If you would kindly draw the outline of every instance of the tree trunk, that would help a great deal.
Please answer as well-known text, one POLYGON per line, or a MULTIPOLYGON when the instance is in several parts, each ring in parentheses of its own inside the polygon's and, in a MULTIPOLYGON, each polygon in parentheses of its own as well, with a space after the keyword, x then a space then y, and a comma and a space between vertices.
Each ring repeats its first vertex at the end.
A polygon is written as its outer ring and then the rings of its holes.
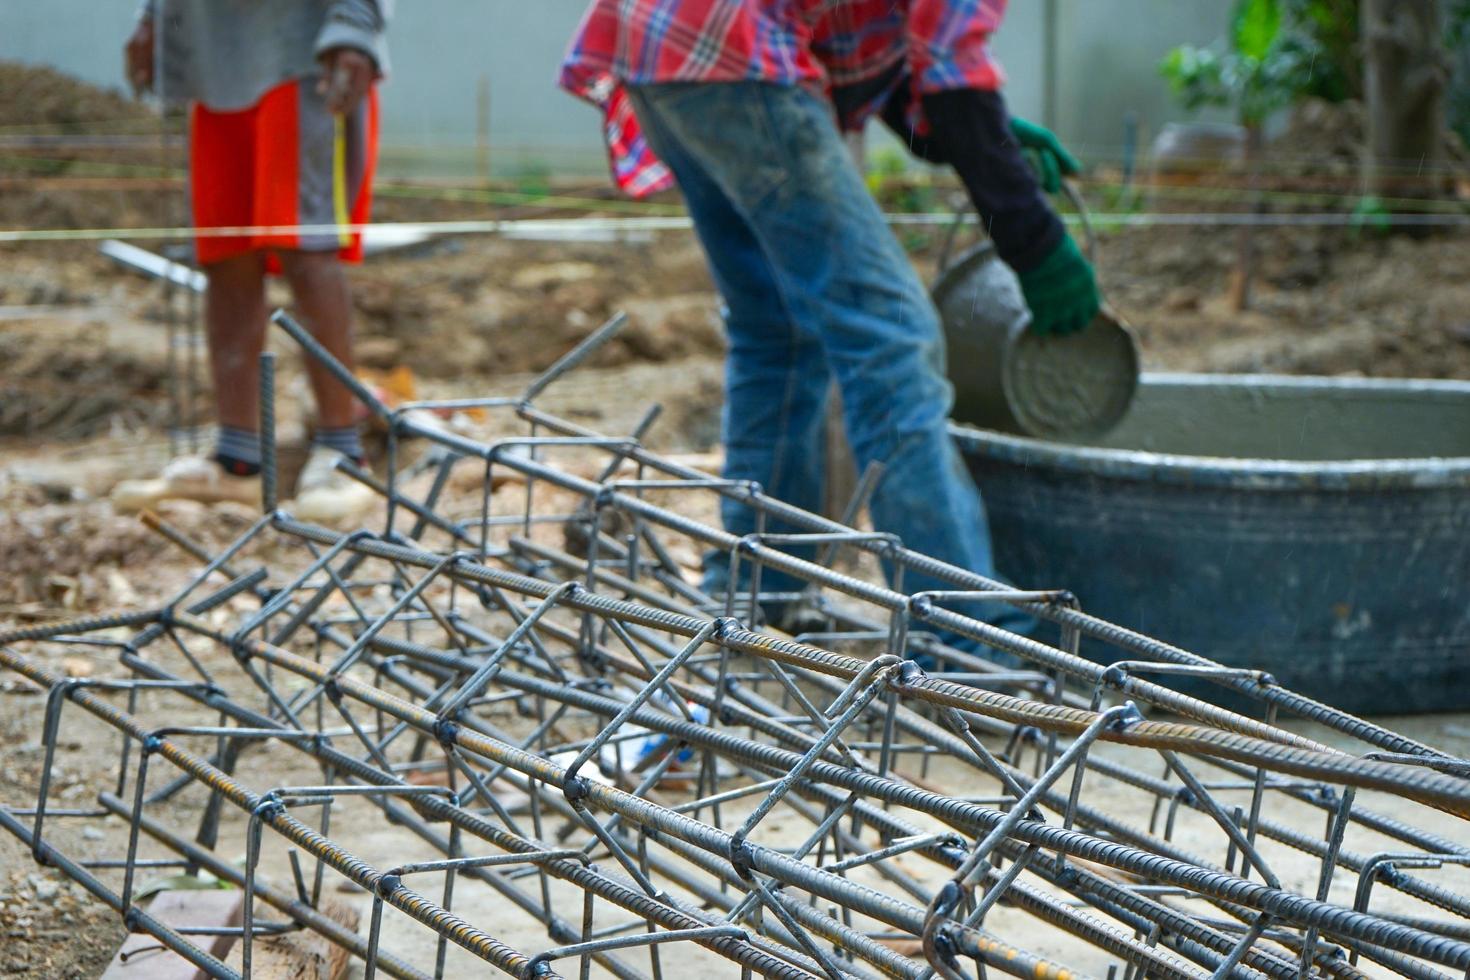
POLYGON ((1445 192, 1448 180, 1444 165, 1445 95, 1449 77, 1449 63, 1442 44, 1442 23, 1438 0, 1364 0, 1360 16, 1364 55, 1364 84, 1367 113, 1367 151, 1364 162, 1364 192, 1385 197, 1435 197, 1445 192))
POLYGON ((1229 291, 1230 306, 1236 313, 1249 309, 1256 259, 1256 228, 1248 219, 1263 212, 1262 202, 1256 191, 1259 180, 1263 139, 1261 123, 1247 123, 1244 156, 1244 166, 1250 191, 1250 205, 1244 222, 1236 229, 1236 264, 1232 274, 1229 291))

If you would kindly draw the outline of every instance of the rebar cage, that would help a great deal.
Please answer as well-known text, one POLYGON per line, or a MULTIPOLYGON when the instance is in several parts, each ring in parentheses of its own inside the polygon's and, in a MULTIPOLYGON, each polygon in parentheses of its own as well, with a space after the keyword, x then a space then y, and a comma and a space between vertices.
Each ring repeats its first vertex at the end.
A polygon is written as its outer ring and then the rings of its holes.
POLYGON ((1093 617, 1066 591, 1020 591, 909 550, 897 538, 852 527, 880 473, 865 474, 845 522, 823 518, 647 450, 638 431, 612 438, 536 408, 536 399, 622 326, 616 317, 515 397, 384 406, 284 312, 273 319, 357 394, 388 428, 387 479, 344 466, 385 498, 381 528, 347 532, 302 523, 276 506, 272 362, 263 369, 264 515, 218 554, 150 514, 144 521, 200 562, 197 574, 162 606, 0 633, 0 665, 44 688, 36 798, 0 801, 0 824, 140 932, 214 976, 249 975, 258 944, 284 932, 309 929, 360 959, 364 976, 441 977, 475 958, 513 976, 985 977, 1110 977, 1470 976, 1469 764, 1430 745, 1300 696, 1261 672, 1228 667, 1093 617), (166 868, 242 888, 243 925, 178 931, 148 912, 140 882, 166 868), (118 741, 116 783, 90 806, 66 806, 51 778, 59 741, 108 737, 118 741), (524 435, 479 442, 433 421, 426 409, 478 408, 509 419, 524 435), (84 860, 57 844, 57 828, 76 821, 105 829, 108 857, 84 860), (326 894, 348 887, 364 893, 367 926, 354 930, 321 910, 326 894), (708 552, 725 556, 736 589, 708 596, 691 568, 708 552), (1033 638, 989 625, 981 614, 999 602, 1027 611, 1041 623, 1033 638), (711 516, 733 502, 780 531, 730 535, 711 516), (96 658, 95 676, 65 677, 47 659, 61 648, 96 658), (773 600, 801 609, 799 636, 761 626, 773 600), (1107 667, 1077 655, 1082 636, 1109 643, 1119 658, 1107 667), (222 932, 240 937, 235 966, 212 955, 205 939, 222 932), (1246 713, 1178 691, 1180 680, 1219 691, 1246 713), (769 569, 806 583, 795 595, 761 590, 769 569), (908 594, 901 582, 917 573, 949 587, 908 594), (407 463, 406 439, 429 448, 407 463))

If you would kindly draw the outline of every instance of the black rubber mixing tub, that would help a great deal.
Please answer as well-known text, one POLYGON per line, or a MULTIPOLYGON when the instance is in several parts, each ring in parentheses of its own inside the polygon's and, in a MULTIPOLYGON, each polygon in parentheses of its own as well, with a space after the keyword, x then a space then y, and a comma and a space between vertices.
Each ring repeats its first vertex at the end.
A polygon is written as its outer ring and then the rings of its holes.
MULTIPOLYGON (((1470 383, 1347 379, 1145 374, 1128 417, 1107 436, 1087 444, 1059 444, 958 426, 955 431, 988 505, 998 568, 1024 587, 1071 589, 1087 611, 1229 665, 1265 669, 1289 687, 1358 714, 1470 710, 1470 383)), ((1116 650, 1083 647, 1095 659, 1116 658, 1116 650)))

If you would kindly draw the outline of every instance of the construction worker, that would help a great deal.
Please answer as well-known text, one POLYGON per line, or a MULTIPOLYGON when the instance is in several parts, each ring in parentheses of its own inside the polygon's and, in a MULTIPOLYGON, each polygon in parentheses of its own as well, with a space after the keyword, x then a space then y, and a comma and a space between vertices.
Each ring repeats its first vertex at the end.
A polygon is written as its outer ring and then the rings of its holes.
MULTIPOLYGON (((224 3, 213 0, 147 0, 124 51, 128 78, 138 92, 156 87, 164 100, 190 100, 190 185, 195 228, 269 228, 243 236, 197 236, 196 253, 207 280, 205 317, 219 428, 211 457, 175 459, 156 479, 126 481, 113 490, 113 500, 120 510, 137 510, 168 498, 259 503, 261 451, 258 436, 258 361, 267 331, 266 276, 285 274, 301 318, 334 356, 351 366, 352 308, 343 263, 361 261, 362 237, 340 227, 367 221, 376 151, 378 108, 374 84, 388 68, 384 32, 392 0, 258 0, 224 3)), ((306 520, 336 520, 358 513, 371 499, 371 491, 336 470, 338 460, 363 461, 354 400, 319 364, 307 363, 318 414, 312 447, 297 484, 292 512, 306 520)))
MULTIPOLYGON (((642 196, 678 182, 723 300, 729 344, 723 424, 727 479, 758 482, 772 496, 815 512, 823 499, 823 419, 831 377, 839 386, 847 435, 860 470, 877 461, 885 468, 869 502, 873 524, 915 550, 983 575, 994 576, 988 530, 980 498, 945 427, 953 396, 944 371, 944 343, 936 310, 849 155, 837 123, 852 129, 876 111, 916 138, 916 147, 957 167, 1003 257, 1017 271, 1037 331, 1063 333, 1085 327, 1099 307, 1094 273, 1045 200, 1022 154, 1030 147, 1051 171, 1076 165, 1045 129, 1009 120, 999 90, 1003 78, 987 47, 1006 7, 1003 0, 592 0, 562 68, 561 85, 603 108, 614 179, 629 193, 642 196)), ((1032 621, 1009 606, 985 604, 973 611, 1008 629, 1028 629, 1032 621)), ((726 500, 721 516, 736 535, 756 531, 756 515, 745 505, 726 500)), ((706 588, 723 592, 726 555, 706 560, 706 588)), ((906 593, 945 587, 933 578, 909 571, 900 583, 906 593)), ((767 570, 762 587, 789 595, 802 583, 767 570)), ((765 531, 794 530, 771 521, 765 531)))

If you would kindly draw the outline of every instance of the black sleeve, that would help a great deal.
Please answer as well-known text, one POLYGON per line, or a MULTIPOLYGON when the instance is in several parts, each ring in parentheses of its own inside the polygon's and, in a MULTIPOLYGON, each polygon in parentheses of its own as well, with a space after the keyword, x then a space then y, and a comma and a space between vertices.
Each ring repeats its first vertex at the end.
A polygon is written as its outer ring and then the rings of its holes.
POLYGON ((948 162, 933 138, 915 133, 908 120, 911 98, 910 77, 903 63, 899 61, 886 71, 866 81, 834 88, 832 98, 838 118, 844 128, 852 128, 852 120, 871 106, 873 102, 887 94, 878 114, 885 123, 905 145, 912 155, 933 164, 943 164, 948 162))
MULTIPOLYGON (((935 162, 949 162, 960 177, 1001 258, 1018 273, 1034 268, 1057 246, 1066 230, 1051 208, 1010 129, 1007 111, 999 93, 968 89, 959 89, 924 95, 921 102, 930 125, 930 138, 935 148, 935 162)), ((885 106, 884 118, 887 123, 889 114, 885 106)))
POLYGON ((915 133, 909 123, 910 89, 901 63, 869 81, 835 89, 832 96, 839 119, 847 120, 887 91, 891 93, 881 108, 881 118, 915 156, 933 164, 951 164, 963 183, 1001 258, 1018 273, 1037 266, 1059 243, 1066 230, 1048 203, 1010 128, 1007 110, 999 93, 960 88, 922 96, 922 107, 930 126, 927 136, 915 133))
POLYGON ((903 141, 914 156, 934 164, 945 164, 950 162, 939 143, 932 135, 922 135, 915 133, 909 121, 910 94, 907 85, 903 85, 893 93, 882 108, 881 117, 884 123, 903 141))

